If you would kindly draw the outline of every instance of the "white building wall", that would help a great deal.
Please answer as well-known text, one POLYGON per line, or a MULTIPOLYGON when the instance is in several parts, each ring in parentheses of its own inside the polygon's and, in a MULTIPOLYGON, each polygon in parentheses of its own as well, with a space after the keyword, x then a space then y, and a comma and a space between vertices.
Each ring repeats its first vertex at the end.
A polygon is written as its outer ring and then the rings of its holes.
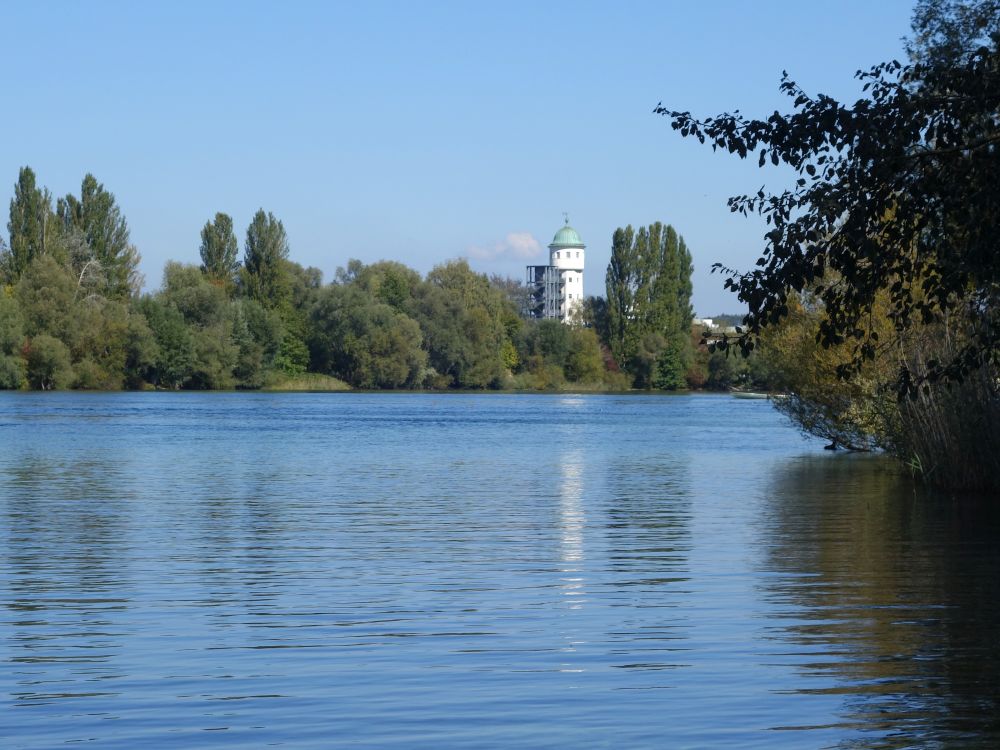
POLYGON ((582 272, 584 268, 585 256, 585 249, 581 247, 569 248, 554 248, 550 247, 550 264, 561 269, 574 269, 582 272))
POLYGON ((583 278, 585 259, 585 251, 583 247, 560 248, 550 247, 550 264, 559 270, 561 283, 560 306, 560 316, 566 323, 575 322, 579 319, 583 298, 583 278))
POLYGON ((583 269, 563 270, 561 274, 562 286, 561 302, 564 318, 568 322, 574 322, 579 316, 579 309, 582 305, 583 295, 583 269))

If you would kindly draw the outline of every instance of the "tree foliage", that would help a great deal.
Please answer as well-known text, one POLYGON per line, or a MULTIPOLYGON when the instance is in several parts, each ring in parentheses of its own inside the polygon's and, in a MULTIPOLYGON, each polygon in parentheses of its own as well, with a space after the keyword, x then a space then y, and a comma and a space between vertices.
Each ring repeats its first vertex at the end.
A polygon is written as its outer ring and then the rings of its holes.
POLYGON ((381 261, 362 267, 357 272, 356 283, 371 295, 374 300, 388 305, 399 312, 405 312, 410 309, 415 291, 422 282, 420 274, 401 263, 393 261, 381 261))
POLYGON ((629 318, 634 308, 636 291, 639 283, 638 263, 635 257, 634 242, 634 230, 630 227, 616 229, 613 235, 611 254, 606 275, 606 291, 609 344, 613 355, 620 364, 629 360, 631 344, 628 337, 629 325, 629 318))
POLYGON ((19 307, 15 299, 2 288, 0 288, 0 389, 16 389, 20 387, 24 378, 25 363, 21 356, 20 348, 23 340, 23 323, 19 307))
POLYGON ((148 382, 166 389, 176 390, 187 384, 191 378, 195 352, 192 332, 185 324, 183 315, 174 307, 159 299, 145 296, 139 303, 139 308, 147 322, 155 343, 155 354, 145 373, 145 378, 148 382))
POLYGON ((238 245, 231 217, 224 213, 218 212, 212 222, 207 222, 201 231, 201 244, 199 250, 202 261, 202 271, 207 277, 229 290, 235 283, 237 272, 239 268, 238 245))
POLYGON ((51 204, 51 196, 47 190, 36 186, 36 177, 31 167, 22 167, 19 171, 18 179, 10 205, 8 227, 10 242, 9 247, 3 254, 2 264, 4 273, 8 281, 15 282, 35 258, 45 254, 47 248, 51 243, 55 225, 51 204))
POLYGON ((56 262, 51 256, 44 255, 34 259, 22 274, 14 291, 25 322, 25 334, 33 335, 44 333, 55 336, 71 336, 76 329, 76 317, 75 310, 79 289, 74 276, 70 270, 56 262))
POLYGON ((266 213, 261 209, 256 212, 247 230, 244 260, 244 273, 246 291, 248 296, 266 308, 274 309, 282 307, 287 304, 290 293, 290 282, 284 262, 289 257, 289 247, 286 233, 282 222, 276 219, 272 213, 266 213))
POLYGON ((56 338, 47 334, 41 334, 29 340, 25 348, 26 372, 29 386, 37 390, 53 390, 67 388, 72 381, 73 375, 69 350, 63 342, 56 338))
POLYGON ((160 288, 139 297, 136 292, 138 252, 129 243, 129 229, 113 195, 88 174, 83 181, 80 197, 65 196, 53 213, 50 193, 36 184, 34 173, 27 166, 20 171, 9 225, 17 253, 0 243, 0 388, 163 389, 212 389, 282 387, 293 381, 309 385, 314 379, 295 380, 308 371, 341 379, 360 388, 391 388, 624 387, 605 367, 605 353, 593 330, 555 325, 538 329, 527 325, 518 315, 522 284, 475 273, 463 259, 440 264, 425 276, 399 262, 383 261, 367 265, 353 259, 325 286, 321 271, 292 262, 284 226, 272 214, 259 210, 248 227, 243 267, 238 268, 231 218, 221 212, 201 230, 201 266, 167 262, 160 288))
POLYGON ((1000 0, 920 0, 916 4, 912 19, 913 36, 907 41, 906 50, 911 60, 927 65, 946 66, 967 63, 970 55, 983 46, 988 46, 1000 31, 1000 0))
POLYGON ((413 315, 425 333, 430 364, 438 374, 455 386, 466 388, 499 387, 505 371, 504 344, 508 338, 504 323, 505 308, 509 303, 502 292, 491 286, 486 276, 473 272, 464 259, 437 265, 427 276, 426 282, 419 287, 412 303, 413 315))
POLYGON ((762 213, 771 225, 756 270, 731 274, 727 282, 751 308, 736 343, 767 365, 768 376, 788 394, 776 404, 804 430, 830 439, 831 447, 884 448, 931 482, 954 488, 995 490, 1000 484, 1000 363, 997 328, 1000 284, 996 247, 1000 202, 1000 114, 1000 8, 996 1, 921 0, 915 13, 910 66, 891 61, 859 75, 867 95, 850 107, 823 96, 809 97, 786 78, 781 87, 795 98, 795 113, 750 121, 737 114, 697 121, 687 113, 668 112, 676 129, 744 157, 755 153, 760 163, 789 164, 799 172, 794 187, 779 194, 759 193, 730 199, 732 210, 762 213))
MULTIPOLYGON (((888 451, 933 483, 964 489, 996 489, 1000 484, 1000 381, 997 367, 988 364, 968 374, 962 382, 922 389, 911 399, 897 399, 892 391, 899 365, 919 366, 923 361, 947 358, 961 339, 948 323, 915 323, 890 351, 864 365, 849 379, 837 378, 836 367, 850 347, 849 342, 824 348, 816 344, 816 335, 824 315, 817 299, 808 293, 791 297, 789 315, 779 325, 766 328, 752 357, 769 365, 772 381, 788 394, 774 404, 805 432, 831 440, 831 447, 868 450, 875 447, 888 451)), ((885 290, 877 296, 873 323, 884 340, 893 337, 892 323, 884 313, 890 295, 885 290)), ((744 358, 728 357, 725 361, 744 363, 744 358)))
POLYGON ((617 362, 632 374, 638 387, 674 389, 682 386, 687 365, 689 329, 693 315, 690 303, 692 264, 691 256, 684 241, 672 226, 657 222, 647 227, 617 229, 613 234, 611 256, 606 275, 607 303, 603 311, 611 351, 617 362))
POLYGON ((793 99, 793 114, 774 113, 766 119, 748 119, 738 113, 703 119, 659 105, 655 111, 670 118, 674 130, 745 158, 756 156, 759 164, 787 164, 798 174, 794 186, 779 193, 758 192, 729 199, 731 211, 762 214, 770 227, 754 271, 729 271, 726 283, 750 309, 737 342, 746 353, 756 345, 763 330, 788 316, 790 295, 812 289, 824 309, 817 336, 825 347, 850 342, 850 359, 839 371, 847 377, 886 345, 872 322, 877 293, 888 291, 888 317, 896 333, 958 316, 965 321, 961 344, 946 359, 902 364, 897 381, 898 391, 912 394, 923 381, 958 380, 988 362, 996 362, 1000 348, 998 321, 1000 276, 995 240, 1000 233, 1000 56, 995 22, 983 45, 956 57, 943 46, 932 46, 928 55, 907 66, 891 61, 857 74, 867 95, 849 106, 824 95, 810 96, 785 75, 780 88, 793 99))
POLYGON ((312 344, 314 359, 322 371, 335 375, 359 388, 395 388, 412 387, 419 384, 428 357, 421 347, 422 337, 419 325, 407 315, 376 299, 363 289, 355 287, 332 286, 324 289, 312 311, 315 332, 312 344))
POLYGON ((138 293, 142 281, 138 269, 140 257, 137 249, 130 242, 130 233, 127 223, 115 198, 93 175, 88 173, 82 180, 80 198, 69 194, 57 202, 57 212, 66 233, 77 231, 85 246, 86 257, 78 260, 83 264, 88 264, 91 271, 99 272, 103 282, 103 293, 114 299, 126 299, 138 293))
MULTIPOLYGON (((822 319, 821 307, 810 294, 792 296, 789 300, 789 313, 781 324, 767 329, 753 355, 766 360, 775 371, 785 396, 775 402, 776 407, 790 418, 804 433, 816 435, 830 441, 831 446, 859 450, 868 450, 880 446, 879 435, 884 434, 885 423, 880 390, 885 381, 884 373, 875 371, 874 363, 867 363, 862 372, 849 380, 836 378, 836 369, 850 345, 846 343, 825 348, 816 345, 816 338, 822 319)), ((728 363, 743 363, 743 359, 719 352, 712 356, 728 363)), ((890 327, 883 315, 881 319, 883 332, 890 327)))

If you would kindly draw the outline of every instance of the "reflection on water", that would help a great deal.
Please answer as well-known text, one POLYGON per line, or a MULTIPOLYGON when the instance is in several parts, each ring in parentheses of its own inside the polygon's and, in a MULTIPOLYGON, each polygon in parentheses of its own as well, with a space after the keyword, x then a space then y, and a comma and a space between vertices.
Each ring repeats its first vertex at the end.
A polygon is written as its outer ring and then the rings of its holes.
POLYGON ((578 568, 573 567, 582 561, 584 556, 583 533, 586 522, 586 516, 582 506, 583 494, 583 458, 581 450, 563 453, 560 465, 561 476, 560 509, 560 521, 562 532, 562 561, 568 565, 564 572, 579 572, 578 568))
POLYGON ((689 491, 685 477, 687 473, 682 460, 675 458, 663 458, 651 466, 640 461, 626 460, 611 470, 612 502, 608 512, 608 534, 613 543, 609 555, 612 568, 642 574, 621 583, 643 587, 683 581, 687 576, 687 553, 691 546, 689 522, 691 514, 689 491))
POLYGON ((5 534, 3 565, 9 570, 4 603, 10 614, 9 669, 19 677, 11 696, 19 702, 45 703, 68 698, 118 695, 109 685, 121 672, 115 661, 122 651, 125 634, 115 619, 129 604, 128 572, 115 564, 128 522, 128 499, 113 483, 113 475, 98 449, 91 458, 69 463, 45 460, 36 454, 25 455, 19 463, 8 467, 3 480, 5 499, 3 519, 5 534), (69 664, 82 679, 66 681, 52 676, 51 664, 69 664))
POLYGON ((997 546, 1000 529, 996 505, 985 498, 948 498, 920 489, 885 461, 846 457, 835 460, 812 458, 790 461, 775 477, 768 514, 760 525, 768 564, 785 575, 766 578, 768 599, 778 606, 783 623, 772 630, 773 637, 797 653, 805 683, 797 692, 822 692, 841 696, 841 720, 847 724, 883 734, 865 741, 868 747, 997 747, 1000 743, 1000 570, 997 546))
MULTIPOLYGON (((585 540, 586 514, 583 507, 584 471, 583 454, 579 448, 568 448, 561 453, 559 461, 560 480, 559 489, 560 567, 560 585, 566 609, 571 611, 584 609, 587 599, 585 571, 585 540)), ((587 646, 586 637, 574 621, 568 621, 561 626, 561 636, 564 642, 562 650, 566 658, 559 669, 564 673, 581 673, 585 671, 576 658, 579 651, 587 646)), ((564 434, 561 439, 565 442, 570 442, 570 436, 564 434)))
POLYGON ((561 559, 564 564, 562 572, 566 574, 564 590, 565 596, 573 598, 569 603, 572 608, 578 608, 583 601, 578 597, 583 594, 583 582, 581 566, 584 559, 584 531, 586 523, 586 516, 583 506, 583 456, 580 450, 563 452, 560 464, 561 479, 560 490, 561 559))
POLYGON ((765 403, 712 398, 368 395, 328 396, 241 394, 0 394, 0 643, 0 733, 4 747, 41 748, 83 742, 104 748, 222 746, 523 747, 987 747, 998 744, 998 525, 989 514, 920 494, 878 460, 833 458, 786 427, 765 403))

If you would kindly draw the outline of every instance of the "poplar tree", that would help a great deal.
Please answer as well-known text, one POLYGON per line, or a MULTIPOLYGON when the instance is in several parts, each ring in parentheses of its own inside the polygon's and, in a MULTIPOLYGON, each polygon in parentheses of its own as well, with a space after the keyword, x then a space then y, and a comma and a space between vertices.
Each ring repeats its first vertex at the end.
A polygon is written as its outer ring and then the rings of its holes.
POLYGON ((37 187, 35 174, 30 167, 25 166, 20 169, 14 195, 10 203, 8 228, 10 240, 9 249, 4 253, 3 264, 4 274, 9 282, 15 282, 29 265, 33 259, 45 253, 55 227, 51 203, 51 197, 48 190, 37 187))
POLYGON ((80 199, 70 194, 58 201, 57 212, 65 227, 69 229, 75 228, 81 232, 90 255, 89 262, 97 262, 106 281, 106 294, 109 298, 124 299, 136 294, 141 281, 138 270, 140 256, 135 246, 131 244, 129 228, 113 194, 106 190, 89 172, 82 181, 80 199))
POLYGON ((232 218, 225 213, 217 212, 213 222, 207 222, 201 231, 200 255, 202 260, 201 270, 211 280, 228 289, 233 286, 239 266, 238 256, 238 243, 234 232, 232 218))
POLYGON ((606 278, 608 309, 609 345, 616 360, 633 377, 637 387, 677 388, 683 386, 692 311, 690 305, 692 264, 687 247, 672 226, 656 222, 648 227, 617 229, 613 236, 611 257, 606 278))
POLYGON ((289 254, 289 247, 285 230, 282 223, 271 212, 265 213, 261 208, 254 216, 247 230, 244 261, 244 282, 248 296, 269 310, 286 307, 290 293, 290 284, 284 264, 289 254))
POLYGON ((621 366, 629 359, 627 337, 630 316, 634 313, 635 294, 638 286, 636 265, 633 255, 634 231, 630 225, 625 228, 617 228, 613 235, 611 256, 606 275, 607 312, 609 335, 608 343, 614 358, 621 366))

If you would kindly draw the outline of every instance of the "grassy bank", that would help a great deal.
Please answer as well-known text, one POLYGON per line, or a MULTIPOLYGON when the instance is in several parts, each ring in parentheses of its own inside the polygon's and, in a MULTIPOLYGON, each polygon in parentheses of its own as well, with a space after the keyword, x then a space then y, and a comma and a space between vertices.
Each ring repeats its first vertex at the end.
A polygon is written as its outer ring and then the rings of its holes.
POLYGON ((296 376, 285 376, 277 377, 267 383, 261 390, 273 392, 292 392, 296 391, 311 392, 322 392, 345 391, 351 390, 351 386, 339 379, 326 375, 314 373, 306 373, 296 376))

